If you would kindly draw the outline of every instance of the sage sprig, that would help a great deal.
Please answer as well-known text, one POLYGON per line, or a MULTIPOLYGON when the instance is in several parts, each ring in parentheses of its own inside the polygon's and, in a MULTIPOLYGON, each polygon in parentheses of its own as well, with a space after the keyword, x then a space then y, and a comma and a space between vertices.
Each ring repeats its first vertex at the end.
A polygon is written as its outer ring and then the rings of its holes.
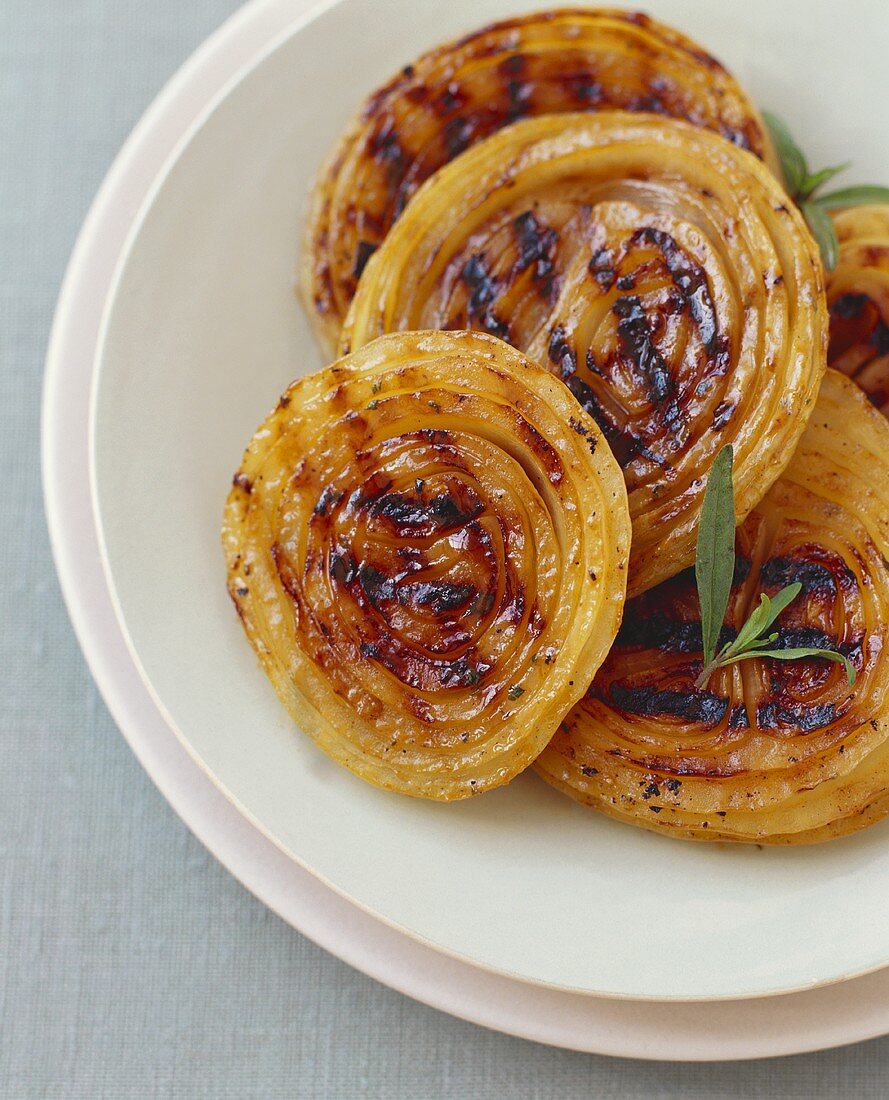
POLYGON ((836 265, 838 254, 838 243, 834 226, 827 212, 833 209, 889 201, 889 188, 877 185, 858 185, 822 193, 821 188, 838 174, 850 167, 848 163, 811 172, 806 157, 793 138, 786 124, 773 114, 762 112, 778 154, 788 192, 798 205, 820 249, 825 267, 831 271, 836 265))
POLYGON ((708 477, 697 534, 695 573, 701 612, 704 663, 707 667, 713 662, 730 596, 735 562, 735 534, 736 520, 733 489, 733 448, 729 444, 717 454, 708 477))
POLYGON ((703 690, 716 670, 749 658, 766 657, 781 660, 820 658, 843 664, 850 685, 855 684, 855 668, 844 654, 834 650, 816 648, 772 648, 779 637, 778 632, 766 633, 779 616, 800 594, 802 587, 798 582, 785 586, 772 597, 762 592, 759 605, 752 611, 734 639, 718 648, 719 638, 730 597, 735 569, 735 527, 736 517, 733 486, 733 448, 728 444, 716 456, 707 482, 698 530, 695 567, 695 574, 700 606, 703 647, 703 668, 694 686, 699 690, 703 690))

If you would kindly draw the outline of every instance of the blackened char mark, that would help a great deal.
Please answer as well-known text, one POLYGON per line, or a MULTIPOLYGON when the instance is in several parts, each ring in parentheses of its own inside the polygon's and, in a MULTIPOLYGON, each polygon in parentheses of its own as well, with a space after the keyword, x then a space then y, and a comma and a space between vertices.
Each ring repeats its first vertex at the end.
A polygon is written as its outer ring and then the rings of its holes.
POLYGON ((749 728, 749 718, 746 705, 742 703, 732 707, 729 719, 729 728, 734 731, 749 728))
POLYGON ((714 726, 724 719, 728 706, 728 699, 707 691, 695 691, 660 690, 650 687, 633 688, 615 682, 610 685, 609 693, 611 702, 618 708, 626 713, 657 717, 675 717, 714 726))
POLYGON ((878 321, 870 337, 869 341, 874 349, 876 356, 880 357, 889 354, 889 327, 881 317, 878 321))
POLYGON ((619 298, 612 304, 612 311, 618 318, 617 331, 621 350, 648 382, 651 399, 659 405, 667 401, 673 394, 673 381, 667 364, 654 344, 646 315, 639 297, 634 295, 619 298))
POLYGON ((483 256, 479 254, 474 254, 466 262, 461 273, 461 278, 471 292, 467 307, 468 313, 472 316, 478 315, 482 309, 493 301, 496 295, 496 284, 488 269, 483 256))
POLYGON ((466 605, 477 596, 477 590, 472 584, 462 584, 444 581, 420 582, 402 585, 398 591, 399 602, 403 605, 410 603, 420 607, 427 607, 437 616, 443 616, 466 605))
POLYGON ((757 707, 757 725, 763 729, 786 729, 803 733, 808 733, 826 727, 834 720, 836 709, 834 703, 797 707, 787 706, 777 703, 771 702, 757 707))
POLYGON ((514 269, 514 276, 534 264, 534 281, 546 284, 552 274, 555 250, 558 242, 558 236, 555 230, 540 223, 533 211, 527 211, 516 218, 513 222, 513 227, 519 248, 519 256, 514 269))
POLYGON ((484 509, 483 502, 476 500, 472 501, 468 508, 461 507, 460 503, 448 494, 440 494, 431 500, 431 511, 437 522, 446 529, 465 525, 476 519, 484 509))
POLYGON ((622 467, 626 467, 636 456, 645 450, 643 442, 630 433, 619 428, 606 414, 591 387, 574 373, 566 379, 569 390, 581 405, 595 420, 609 444, 615 458, 622 467))
POLYGON ((327 486, 322 492, 316 504, 313 509, 313 515, 322 518, 326 517, 332 509, 341 502, 344 496, 344 492, 334 490, 331 486, 327 486))
POLYGON ((704 269, 685 254, 671 235, 649 226, 635 232, 630 242, 636 245, 643 244, 657 248, 664 260, 676 288, 688 306, 689 311, 697 326, 702 343, 717 372, 724 373, 729 364, 728 342, 719 333, 718 317, 704 269))
POLYGON ((358 584, 365 596, 374 608, 379 609, 382 603, 393 601, 396 597, 396 587, 394 581, 375 568, 364 563, 359 566, 357 573, 358 584))
POLYGON ((752 563, 750 558, 738 552, 737 547, 732 582, 733 586, 738 586, 744 583, 748 577, 752 567, 752 563))
POLYGON ((357 245, 353 269, 353 274, 356 279, 360 279, 368 261, 378 247, 378 244, 364 240, 360 240, 357 245))
MULTIPOLYGON (((699 621, 683 621, 671 618, 661 613, 634 615, 631 604, 627 609, 616 639, 616 646, 631 648, 652 648, 674 653, 701 653, 703 649, 702 628, 699 621)), ((731 627, 722 627, 718 641, 718 648, 734 640, 737 632, 731 627)))
MULTIPOLYGON (((531 107, 531 101, 533 93, 533 84, 528 81, 514 78, 506 80, 506 87, 509 104, 506 121, 515 121, 528 113, 531 107)), ((518 54, 506 60, 511 62, 518 61, 524 63, 524 59, 518 54)), ((523 63, 515 71, 520 73, 523 67, 523 63)))
POLYGON ((859 293, 849 293, 838 296, 829 307, 831 315, 840 319, 849 320, 859 317, 870 300, 868 295, 859 293))
POLYGON ((369 147, 372 158, 376 163, 385 168, 387 183, 390 192, 394 195, 403 179, 409 162, 398 140, 397 128, 394 118, 385 114, 370 138, 369 147))
POLYGON ((588 266, 589 272, 603 290, 609 290, 615 281, 616 275, 612 253, 608 250, 603 248, 597 250, 593 255, 588 266))
POLYGON ((798 648, 810 648, 828 650, 837 650, 837 641, 824 631, 813 627, 793 627, 778 630, 775 642, 770 644, 769 649, 780 650, 798 648))
POLYGON ((581 107, 588 109, 601 104, 604 94, 603 86, 588 74, 582 74, 567 78, 568 89, 570 93, 581 107))
POLYGON ((509 339, 509 329, 507 324, 495 315, 490 305, 497 296, 497 283, 489 271, 482 255, 476 254, 468 259, 461 272, 461 279, 471 292, 467 305, 467 316, 470 324, 479 326, 489 333, 504 340, 509 339))
POLYGON ((398 492, 386 494, 374 502, 370 510, 373 515, 379 516, 389 521, 397 528, 410 528, 429 525, 430 519, 430 510, 428 504, 421 498, 398 492))
MULTIPOLYGON (((704 648, 700 620, 679 618, 663 610, 659 588, 628 601, 615 645, 627 647, 654 648, 675 653, 701 653, 704 648)), ((669 582, 670 592, 680 599, 688 599, 696 590, 694 567, 690 567, 678 574, 669 582)), ((741 553, 736 553, 732 584, 735 589, 744 583, 751 570, 751 560, 741 553)), ((717 649, 735 640, 737 632, 733 626, 723 625, 718 636, 717 649)))
POLYGON ((779 588, 795 583, 801 583, 803 593, 815 595, 834 595, 836 591, 836 581, 830 570, 822 564, 801 558, 780 556, 768 559, 762 566, 760 573, 761 582, 766 586, 779 588))
POLYGON ((473 119, 465 116, 458 115, 448 121, 441 130, 448 160, 452 160, 469 147, 473 140, 476 127, 473 119))
POLYGON ((358 571, 357 563, 349 551, 341 546, 335 544, 330 550, 328 561, 328 571, 331 578, 338 583, 348 586, 354 581, 358 571))
POLYGON ((396 536, 406 538, 417 533, 417 529, 434 530, 451 528, 465 525, 478 517, 484 509, 484 504, 471 493, 463 503, 447 493, 441 493, 427 501, 423 496, 394 492, 381 496, 371 504, 370 513, 390 523, 396 536))
POLYGON ((577 366, 577 359, 576 352, 568 340, 566 331, 562 325, 556 325, 552 330, 548 350, 548 356, 551 362, 558 366, 561 378, 566 381, 575 373, 577 366))

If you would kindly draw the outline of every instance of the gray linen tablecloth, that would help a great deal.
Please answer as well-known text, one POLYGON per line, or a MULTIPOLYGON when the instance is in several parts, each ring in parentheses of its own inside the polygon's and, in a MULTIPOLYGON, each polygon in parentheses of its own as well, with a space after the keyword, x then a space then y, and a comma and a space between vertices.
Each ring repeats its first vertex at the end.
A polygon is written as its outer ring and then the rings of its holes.
POLYGON ((293 1097, 466 1098, 707 1098, 873 1098, 889 1096, 889 1039, 818 1055, 742 1064, 685 1066, 624 1061, 559 1051, 495 1034, 415 1004, 328 956, 270 914, 210 857, 165 803, 126 746, 100 700, 74 639, 53 573, 40 498, 38 444, 40 383, 47 335, 63 268, 89 202, 124 137, 170 73, 235 8, 235 0, 0 0, 0 444, 2 448, 0 632, 2 755, 0 774, 0 1092, 4 1097, 293 1097))

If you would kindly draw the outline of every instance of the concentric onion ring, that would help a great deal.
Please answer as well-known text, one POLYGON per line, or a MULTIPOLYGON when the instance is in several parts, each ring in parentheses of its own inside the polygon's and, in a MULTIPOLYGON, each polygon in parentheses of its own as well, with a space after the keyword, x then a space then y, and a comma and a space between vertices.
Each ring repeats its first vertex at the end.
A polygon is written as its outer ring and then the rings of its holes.
POLYGON ((460 799, 506 782, 533 761, 590 681, 616 635, 624 597, 630 523, 621 473, 596 427, 552 376, 500 341, 473 333, 409 333, 388 337, 291 386, 250 443, 228 499, 223 531, 230 590, 248 636, 276 690, 297 723, 329 754, 363 778, 385 788, 439 800, 460 799))
POLYGON ((301 271, 302 294, 325 351, 332 353, 362 268, 419 185, 439 168, 474 143, 519 118, 570 111, 615 108, 657 112, 707 127, 774 163, 772 146, 757 110, 734 79, 695 42, 641 14, 610 10, 567 9, 540 13, 501 22, 427 53, 367 99, 320 175, 314 196, 301 271))
POLYGON ((889 813, 889 426, 849 380, 828 370, 813 417, 787 470, 738 531, 736 582, 726 624, 726 636, 740 625, 762 591, 769 593, 798 580, 804 592, 779 618, 777 647, 839 647, 857 668, 857 682, 850 688, 842 667, 820 659, 786 662, 755 658, 717 672, 703 692, 693 687, 701 668, 701 633, 697 598, 690 570, 627 604, 619 639, 584 700, 574 709, 536 765, 544 779, 576 799, 622 820, 681 838, 808 844, 853 832, 889 813))
POLYGON ((889 204, 875 204, 839 211, 833 218, 840 244, 837 266, 827 277, 827 291, 830 319, 829 364, 854 379, 883 413, 889 417, 889 204))
POLYGON ((813 405, 825 364, 826 318, 819 253, 799 213, 760 161, 709 131, 653 116, 601 111, 518 122, 469 150, 424 185, 367 266, 344 328, 343 348, 358 348, 384 331, 425 328, 476 328, 506 339, 562 377, 605 434, 626 476, 633 527, 630 594, 640 592, 690 564, 706 473, 723 443, 735 445, 737 507, 742 517, 757 503, 788 461, 813 405))

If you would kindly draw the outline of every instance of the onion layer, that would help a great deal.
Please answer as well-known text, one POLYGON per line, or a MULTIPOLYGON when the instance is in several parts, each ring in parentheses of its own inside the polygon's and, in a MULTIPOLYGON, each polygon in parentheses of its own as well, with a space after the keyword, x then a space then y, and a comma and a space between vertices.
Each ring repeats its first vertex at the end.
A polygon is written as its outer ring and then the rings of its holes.
POLYGON ((833 217, 840 245, 837 267, 827 276, 827 290, 830 319, 829 365, 852 377, 884 414, 889 416, 889 204, 876 204, 839 211, 833 217))
POLYGON ((589 682, 614 640, 623 606, 630 522, 621 473, 595 425, 552 376, 500 341, 473 333, 407 333, 388 337, 291 386, 250 443, 228 499, 223 530, 230 590, 246 632, 276 691, 296 722, 333 758, 378 786, 439 800, 460 799, 506 782, 534 760, 589 682))
POLYGON ((424 185, 368 264, 342 333, 343 349, 359 347, 384 332, 402 329, 475 328, 504 338, 559 375, 601 427, 625 473, 633 522, 630 591, 633 595, 682 570, 693 558, 696 526, 707 472, 721 445, 732 441, 736 454, 736 500, 741 517, 759 501, 789 459, 812 407, 825 364, 827 326, 820 257, 801 216, 761 161, 707 130, 649 115, 602 111, 520 121, 469 150, 424 185))
POLYGON ((425 54, 366 100, 320 175, 315 191, 301 269, 302 294, 325 351, 332 353, 362 268, 419 185, 448 161, 484 137, 519 118, 571 111, 610 108, 660 112, 713 130, 774 163, 774 155, 759 113, 734 79, 695 42, 644 15, 611 10, 570 9, 543 12, 498 23, 425 54))
POLYGON ((777 648, 841 648, 857 669, 857 682, 850 689, 843 667, 819 658, 792 662, 754 658, 717 672, 703 692, 693 687, 701 668, 701 632, 697 599, 691 570, 628 604, 616 645, 582 702, 574 709, 536 765, 541 776, 570 796, 619 819, 678 837, 768 843, 810 843, 851 833, 889 813, 889 653, 886 646, 889 617, 889 425, 845 377, 829 370, 814 414, 789 467, 738 532, 735 585, 724 632, 730 638, 760 596, 799 580, 803 594, 779 617, 777 648))

